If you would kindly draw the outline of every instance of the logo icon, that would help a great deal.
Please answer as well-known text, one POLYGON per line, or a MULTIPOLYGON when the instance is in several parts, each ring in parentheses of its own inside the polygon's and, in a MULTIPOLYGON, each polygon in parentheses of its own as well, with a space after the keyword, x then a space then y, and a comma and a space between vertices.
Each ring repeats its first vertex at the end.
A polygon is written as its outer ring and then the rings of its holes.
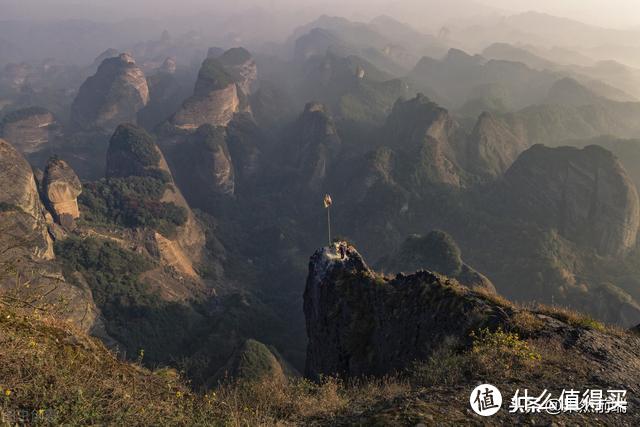
POLYGON ((478 415, 485 416, 491 416, 498 412, 502 404, 502 396, 499 390, 495 386, 488 384, 483 384, 476 387, 472 392, 470 396, 470 403, 471 407, 478 415))

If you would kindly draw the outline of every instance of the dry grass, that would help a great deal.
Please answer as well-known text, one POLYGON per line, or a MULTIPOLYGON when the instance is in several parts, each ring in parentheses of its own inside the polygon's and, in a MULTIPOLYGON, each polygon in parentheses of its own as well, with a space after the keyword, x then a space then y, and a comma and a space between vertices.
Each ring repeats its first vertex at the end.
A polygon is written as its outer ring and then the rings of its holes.
POLYGON ((285 379, 280 377, 226 384, 205 395, 193 393, 176 370, 166 368, 151 371, 136 364, 121 361, 98 341, 50 317, 20 314, 0 304, 0 423, 44 425, 213 425, 247 426, 305 424, 310 420, 327 420, 355 407, 367 408, 377 402, 393 399, 409 390, 408 382, 392 377, 373 380, 344 382, 334 378, 326 378, 318 384, 301 378, 285 379))
POLYGON ((533 312, 546 315, 555 318, 575 327, 580 327, 602 331, 608 330, 607 329, 604 324, 594 319, 588 315, 569 308, 555 305, 553 306, 549 306, 541 304, 535 304, 531 309, 533 312))
POLYGON ((513 308, 517 307, 517 305, 498 294, 489 291, 485 289, 478 289, 473 291, 484 299, 497 305, 501 307, 508 308, 513 308))
POLYGON ((515 313, 512 317, 512 322, 515 329, 521 334, 526 337, 529 337, 533 335, 544 327, 544 321, 535 315, 528 311, 521 310, 515 313))

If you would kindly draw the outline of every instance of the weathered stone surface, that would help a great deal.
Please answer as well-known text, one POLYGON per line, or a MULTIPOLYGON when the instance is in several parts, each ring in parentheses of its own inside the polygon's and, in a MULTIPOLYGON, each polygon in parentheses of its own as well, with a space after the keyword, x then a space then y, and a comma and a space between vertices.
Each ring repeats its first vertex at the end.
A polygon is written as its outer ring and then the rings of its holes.
POLYGON ((175 237, 170 239, 155 232, 158 254, 164 262, 173 267, 182 274, 189 277, 197 276, 193 265, 201 259, 205 242, 204 233, 194 214, 174 182, 171 171, 162 153, 151 135, 138 126, 131 124, 126 124, 118 127, 110 141, 107 158, 107 177, 124 178, 131 176, 147 176, 162 180, 168 184, 160 202, 172 203, 185 209, 187 213, 187 221, 181 226, 177 228, 175 237))
POLYGON ((223 65, 215 58, 207 58, 203 63, 198 76, 193 96, 186 100, 181 109, 171 118, 171 123, 178 128, 188 130, 194 130, 205 124, 210 124, 216 126, 226 126, 236 113, 240 111, 240 101, 235 80, 225 69, 223 65))
POLYGON ((314 379, 322 375, 336 375, 347 377, 382 375, 407 366, 413 361, 427 358, 450 335, 467 340, 471 331, 483 327, 494 326, 506 320, 507 315, 502 308, 443 276, 426 271, 419 271, 410 275, 399 274, 391 279, 377 275, 370 269, 355 248, 348 246, 344 258, 333 248, 322 248, 311 257, 304 297, 304 308, 309 342, 305 375, 314 379))
POLYGON ((583 149, 568 147, 550 148, 540 145, 535 145, 521 155, 505 174, 500 194, 509 201, 515 215, 534 221, 543 226, 556 229, 568 239, 595 248, 601 255, 618 256, 625 253, 635 245, 640 218, 640 207, 635 186, 618 160, 612 153, 598 146, 589 146, 583 149))
POLYGON ((65 161, 55 158, 51 158, 48 163, 44 173, 43 182, 43 188, 44 194, 59 224, 66 226, 72 225, 74 220, 80 217, 77 198, 82 193, 82 186, 80 180, 73 170, 65 161))
POLYGON ((186 186, 195 187, 188 190, 188 194, 198 197, 207 197, 207 195, 214 195, 233 196, 235 192, 235 168, 229 150, 226 139, 227 134, 224 128, 205 125, 199 128, 196 133, 189 137, 178 162, 186 186))
POLYGON ((25 250, 36 259, 44 260, 53 258, 52 242, 48 235, 44 213, 44 207, 42 206, 31 167, 18 151, 7 142, 0 138, 0 224, 3 228, 0 238, 7 246, 15 246, 19 249, 25 250))
POLYGON ((47 231, 46 211, 41 202, 32 170, 24 158, 7 142, 0 138, 0 295, 8 293, 14 306, 19 309, 25 308, 30 315, 34 309, 43 310, 59 318, 69 321, 82 330, 87 331, 100 327, 99 312, 96 308, 89 289, 81 284, 77 286, 66 282, 58 266, 53 262, 54 256, 52 242, 47 231))
POLYGON ((383 129, 384 135, 387 140, 395 142, 391 146, 392 150, 405 152, 411 160, 411 168, 417 184, 435 184, 459 187, 464 185, 462 167, 466 153, 458 134, 459 126, 452 118, 447 110, 430 101, 423 95, 419 94, 414 98, 406 101, 400 100, 396 103, 383 129))
POLYGON ((51 141, 55 138, 58 130, 58 124, 52 113, 42 108, 33 107, 10 113, 4 117, 0 126, 0 136, 11 144, 24 155, 34 153, 46 148, 51 141))
POLYGON ((502 120, 487 112, 481 114, 468 141, 467 156, 468 170, 484 177, 495 178, 502 175, 515 160, 521 152, 529 146, 525 136, 518 134, 517 127, 511 127, 502 120))
POLYGON ((314 190, 320 189, 327 175, 329 168, 340 152, 342 145, 333 120, 324 105, 316 102, 310 102, 305 107, 304 111, 297 121, 294 126, 292 144, 288 152, 292 164, 296 165, 299 173, 307 187, 314 190))
POLYGON ((125 122, 135 122, 137 112, 149 102, 149 91, 144 73, 136 64, 134 59, 129 55, 124 53, 116 57, 108 58, 103 61, 95 74, 83 83, 72 106, 71 112, 73 122, 82 129, 92 130, 98 129, 110 132, 119 124, 125 122))
POLYGON ((256 89, 258 77, 257 67, 255 62, 250 53, 244 48, 239 47, 230 49, 223 53, 219 58, 220 61, 235 79, 237 83, 238 88, 244 95, 248 96, 253 93, 256 89))

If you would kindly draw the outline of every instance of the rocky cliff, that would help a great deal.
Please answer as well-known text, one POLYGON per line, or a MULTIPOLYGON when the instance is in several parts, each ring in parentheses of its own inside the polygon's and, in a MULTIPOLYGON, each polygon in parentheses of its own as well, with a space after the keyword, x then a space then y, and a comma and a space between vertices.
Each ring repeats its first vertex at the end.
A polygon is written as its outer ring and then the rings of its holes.
POLYGON ((304 309, 309 340, 305 375, 313 379, 328 375, 347 377, 380 376, 399 370, 415 376, 417 366, 424 366, 424 374, 440 388, 452 382, 468 383, 470 389, 487 375, 501 388, 516 391, 513 382, 531 387, 551 388, 565 384, 561 371, 575 380, 588 371, 591 381, 598 384, 623 384, 627 387, 640 382, 636 375, 629 375, 629 366, 635 366, 640 349, 640 341, 629 333, 614 331, 587 317, 557 308, 540 306, 526 309, 501 298, 471 290, 446 277, 425 270, 408 275, 400 273, 392 277, 379 275, 370 269, 355 248, 349 246, 343 259, 335 248, 319 250, 311 257, 304 298, 304 309), (454 369, 462 369, 459 377, 442 364, 451 362, 454 369), (478 364, 467 364, 467 357, 480 357, 478 364), (439 377, 437 373, 441 368, 451 376, 439 377), (548 376, 547 369, 555 372, 548 376))
POLYGON ((238 89, 246 96, 251 95, 257 88, 257 83, 258 77, 256 64, 250 53, 244 48, 239 47, 230 49, 223 53, 218 59, 225 68, 234 78, 237 83, 238 89))
POLYGON ((51 158, 48 163, 44 173, 42 185, 43 192, 51 210, 58 223, 66 227, 72 227, 75 219, 80 217, 77 199, 82 191, 82 186, 78 177, 70 166, 63 160, 56 158, 51 158))
POLYGON ((129 55, 124 53, 116 57, 107 58, 103 60, 95 75, 88 78, 82 85, 73 103, 71 111, 72 120, 79 128, 87 130, 102 130, 109 134, 119 124, 125 122, 135 122, 137 113, 149 102, 149 91, 145 75, 141 68, 137 66, 134 59, 129 55))
POLYGON ((90 331, 98 335, 105 335, 99 312, 95 305, 89 288, 82 283, 76 285, 66 282, 58 265, 53 261, 54 257, 52 241, 47 230, 46 211, 40 200, 33 173, 28 163, 10 144, 0 138, 0 302, 6 298, 15 307, 25 309, 30 313, 43 311, 70 322, 83 331, 90 331))
POLYGON ((17 245, 27 249, 34 258, 43 260, 53 258, 52 242, 48 234, 44 214, 45 210, 41 203, 34 176, 30 166, 14 147, 4 140, 0 140, 0 213, 4 230, 2 234, 2 238, 8 246, 17 245), (19 245, 18 242, 29 242, 25 245, 19 245))
POLYGON ((112 178, 141 177, 147 177, 165 183, 165 190, 160 202, 172 203, 184 209, 187 213, 186 222, 177 228, 175 236, 163 236, 158 233, 153 233, 156 249, 161 258, 178 271, 190 277, 197 277, 193 265, 201 260, 205 239, 203 231, 186 201, 175 184, 169 167, 162 153, 156 144, 152 136, 138 126, 130 124, 125 124, 118 127, 110 141, 107 158, 107 176, 112 178))
POLYGON ((227 142, 227 133, 224 128, 207 125, 202 125, 194 134, 189 136, 183 144, 175 150, 175 161, 178 179, 181 187, 185 189, 188 199, 201 202, 211 197, 222 196, 233 196, 235 192, 236 178, 236 173, 227 142))
POLYGON ((292 143, 288 150, 290 161, 297 169, 299 175, 308 188, 319 191, 327 175, 329 170, 339 154, 342 147, 342 143, 333 120, 326 107, 320 103, 312 102, 306 105, 304 111, 294 125, 292 132, 292 143))
POLYGON ((6 115, 0 124, 0 137, 11 143, 14 147, 24 155, 29 155, 48 148, 59 132, 59 126, 52 113, 42 108, 33 107, 15 111, 6 115))
POLYGON ((236 113, 240 111, 240 100, 235 78, 227 71, 222 63, 217 58, 207 58, 203 63, 199 72, 193 95, 185 101, 179 111, 175 113, 170 121, 176 128, 187 130, 194 130, 205 124, 217 126, 226 126, 236 113))
POLYGON ((467 166, 468 170, 483 177, 495 178, 501 176, 523 150, 528 149, 528 142, 525 136, 520 134, 517 127, 513 128, 492 114, 484 112, 480 115, 469 138, 467 150, 467 166))
POLYGON ((504 311, 450 279, 427 271, 420 271, 410 275, 399 274, 391 278, 378 275, 370 269, 355 248, 349 246, 343 259, 334 248, 322 248, 311 257, 304 297, 304 309, 309 341, 307 354, 306 375, 312 378, 335 374, 348 377, 385 374, 406 367, 411 361, 427 358, 449 334, 467 338, 470 331, 483 327, 495 326, 505 320, 507 315, 504 311))
POLYGON ((515 215, 557 230, 568 239, 593 247, 602 255, 618 256, 627 252, 635 245, 640 218, 640 208, 636 188, 617 158, 610 152, 598 146, 591 146, 581 149, 570 147, 549 148, 541 145, 537 145, 524 152, 505 174, 500 196, 509 202, 515 215))
POLYGON ((384 136, 393 150, 404 152, 409 163, 403 173, 410 176, 412 185, 435 184, 459 187, 464 185, 464 180, 462 168, 465 152, 463 143, 459 142, 459 126, 449 114, 447 110, 432 102, 420 94, 414 98, 406 101, 399 100, 395 105, 382 130, 384 136))

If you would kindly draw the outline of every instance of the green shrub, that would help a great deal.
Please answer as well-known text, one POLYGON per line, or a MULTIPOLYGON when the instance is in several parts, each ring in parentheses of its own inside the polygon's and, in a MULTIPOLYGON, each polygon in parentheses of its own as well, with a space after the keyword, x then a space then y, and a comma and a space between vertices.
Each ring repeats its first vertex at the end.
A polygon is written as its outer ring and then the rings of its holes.
POLYGON ((73 271, 80 272, 91 289, 95 303, 100 309, 103 315, 107 332, 122 345, 122 349, 129 357, 136 357, 141 349, 145 349, 145 360, 148 364, 167 363, 169 355, 176 357, 184 356, 189 337, 193 337, 193 328, 199 318, 191 308, 177 303, 165 302, 145 284, 139 280, 140 274, 153 268, 154 264, 146 257, 121 247, 117 243, 93 238, 84 239, 71 237, 55 243, 54 251, 62 263, 65 276, 70 282, 74 281, 73 271))
POLYGON ((157 150, 152 136, 143 129, 132 124, 125 124, 118 126, 111 139, 109 145, 109 150, 130 152, 135 155, 136 160, 140 162, 143 167, 156 166, 160 160, 160 155, 157 150))
POLYGON ((183 225, 187 219, 187 213, 185 209, 174 204, 160 201, 168 184, 161 180, 151 177, 142 177, 132 176, 125 178, 110 178, 85 184, 83 191, 78 200, 82 209, 83 217, 86 221, 96 223, 114 224, 129 228, 144 227, 154 229, 167 236, 171 236, 175 232, 175 227, 183 225))
POLYGON ((524 361, 528 360, 533 361, 541 360, 541 355, 537 352, 531 349, 528 343, 520 338, 518 333, 506 332, 499 328, 495 331, 491 331, 487 328, 483 328, 476 332, 472 332, 470 335, 473 340, 472 352, 477 354, 488 355, 504 360, 514 358, 524 361))

